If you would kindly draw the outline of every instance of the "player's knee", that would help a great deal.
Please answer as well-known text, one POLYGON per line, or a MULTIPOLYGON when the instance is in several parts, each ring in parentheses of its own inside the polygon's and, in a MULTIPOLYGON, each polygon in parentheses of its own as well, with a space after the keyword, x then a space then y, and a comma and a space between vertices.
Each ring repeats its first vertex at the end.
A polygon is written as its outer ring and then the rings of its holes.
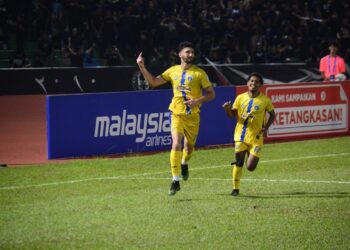
POLYGON ((247 165, 247 169, 250 171, 254 171, 256 168, 258 164, 258 159, 250 160, 248 158, 247 165))
POLYGON ((239 167, 243 167, 244 163, 244 160, 238 159, 236 161, 236 166, 239 167))
POLYGON ((259 158, 253 155, 250 155, 250 156, 247 161, 247 167, 248 171, 254 171, 256 168, 258 164, 259 160, 259 158))
POLYGON ((255 170, 257 165, 255 164, 247 164, 247 167, 248 171, 252 171, 251 172, 255 170))
POLYGON ((173 141, 172 145, 172 149, 178 151, 182 150, 181 149, 181 143, 176 143, 178 142, 173 141))

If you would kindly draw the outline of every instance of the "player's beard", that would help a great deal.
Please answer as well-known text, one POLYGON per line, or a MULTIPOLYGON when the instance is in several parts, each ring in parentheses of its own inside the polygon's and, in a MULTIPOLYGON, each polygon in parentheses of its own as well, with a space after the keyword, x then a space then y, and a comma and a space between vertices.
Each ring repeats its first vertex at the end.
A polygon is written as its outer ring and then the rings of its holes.
POLYGON ((253 93, 257 93, 259 89, 257 88, 252 88, 251 91, 253 93))
POLYGON ((194 60, 194 57, 190 58, 192 57, 186 57, 188 58, 184 58, 183 61, 187 64, 192 64, 194 60))

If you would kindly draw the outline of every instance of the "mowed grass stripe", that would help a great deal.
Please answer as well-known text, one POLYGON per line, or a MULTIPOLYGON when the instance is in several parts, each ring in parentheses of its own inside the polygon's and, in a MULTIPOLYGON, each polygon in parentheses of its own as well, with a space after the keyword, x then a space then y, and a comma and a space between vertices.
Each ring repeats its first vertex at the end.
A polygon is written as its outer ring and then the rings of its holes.
MULTIPOLYGON (((162 171, 160 172, 153 172, 137 174, 132 175, 114 176, 109 176, 92 178, 80 179, 65 181, 36 184, 27 185, 11 186, 0 187, 0 190, 9 190, 27 188, 38 187, 42 187, 56 185, 74 184, 76 183, 94 181, 108 180, 127 179, 170 179, 168 178, 138 178, 143 176, 163 174, 169 173, 169 171, 162 171)), ((319 158, 332 157, 336 157, 350 155, 350 152, 343 152, 345 153, 328 154, 307 156, 299 157, 285 158, 269 160, 261 160, 260 163, 282 162, 286 161, 303 160, 319 158)), ((350 181, 336 181, 314 180, 294 180, 260 179, 246 179, 242 178, 242 181, 279 182, 288 182, 311 183, 318 183, 341 184, 350 184, 350 181)), ((219 168, 228 166, 228 164, 221 164, 223 165, 218 165, 196 168, 191 168, 191 171, 198 171, 202 170, 219 168)), ((196 180, 223 180, 227 181, 232 179, 208 178, 190 178, 196 180)))

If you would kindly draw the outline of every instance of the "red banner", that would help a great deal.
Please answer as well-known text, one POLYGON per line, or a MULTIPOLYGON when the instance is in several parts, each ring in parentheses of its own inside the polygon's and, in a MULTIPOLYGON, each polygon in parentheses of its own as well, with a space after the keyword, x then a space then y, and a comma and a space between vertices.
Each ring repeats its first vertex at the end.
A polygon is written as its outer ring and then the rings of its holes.
MULTIPOLYGON (((263 86, 262 91, 270 97, 275 108, 276 118, 268 133, 267 141, 278 140, 300 139, 307 138, 318 138, 322 136, 345 135, 350 135, 349 125, 350 121, 349 114, 350 82, 346 81, 343 82, 330 82, 308 83, 270 85, 263 86)), ((247 87, 237 87, 237 94, 247 91, 247 87)))

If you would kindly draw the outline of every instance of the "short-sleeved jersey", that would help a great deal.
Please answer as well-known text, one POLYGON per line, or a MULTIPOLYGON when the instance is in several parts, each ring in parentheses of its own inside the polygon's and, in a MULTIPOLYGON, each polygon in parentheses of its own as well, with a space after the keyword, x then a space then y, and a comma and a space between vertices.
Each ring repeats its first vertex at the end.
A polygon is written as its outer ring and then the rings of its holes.
POLYGON ((271 112, 274 108, 270 98, 265 95, 261 92, 257 97, 251 98, 247 92, 237 96, 232 106, 232 109, 236 109, 238 112, 237 122, 234 134, 234 140, 244 142, 248 144, 256 144, 263 145, 263 135, 260 133, 264 125, 265 121, 266 112, 271 112))
POLYGON ((332 57, 329 55, 325 56, 320 60, 320 69, 319 67, 320 72, 324 72, 326 78, 328 78, 332 75, 335 76, 340 73, 345 73, 346 71, 345 63, 343 58, 339 56, 333 57, 332 57))
POLYGON ((202 89, 207 88, 212 86, 207 75, 204 70, 194 65, 187 69, 183 71, 180 65, 176 65, 171 67, 164 72, 160 76, 165 80, 171 82, 173 90, 173 98, 169 107, 169 108, 174 114, 181 115, 201 112, 199 106, 194 107, 191 109, 186 105, 184 103, 186 100, 198 98, 202 96, 202 89))

